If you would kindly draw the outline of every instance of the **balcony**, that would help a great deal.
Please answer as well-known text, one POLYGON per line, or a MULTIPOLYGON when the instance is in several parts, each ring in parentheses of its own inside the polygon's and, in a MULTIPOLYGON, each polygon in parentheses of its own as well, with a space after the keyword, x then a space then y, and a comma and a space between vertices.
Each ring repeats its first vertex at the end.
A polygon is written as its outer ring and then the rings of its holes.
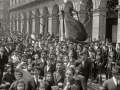
POLYGON ((24 0, 22 1, 21 1, 17 3, 10 6, 9 9, 10 11, 20 8, 22 8, 35 3, 39 3, 44 0, 24 0))

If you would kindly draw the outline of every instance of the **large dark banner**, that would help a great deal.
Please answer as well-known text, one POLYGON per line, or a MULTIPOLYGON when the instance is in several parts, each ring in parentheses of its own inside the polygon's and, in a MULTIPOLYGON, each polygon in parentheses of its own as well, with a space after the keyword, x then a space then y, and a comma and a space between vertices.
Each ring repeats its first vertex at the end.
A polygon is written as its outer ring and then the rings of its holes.
POLYGON ((77 43, 82 42, 80 41, 85 41, 87 39, 88 35, 82 23, 78 20, 77 20, 70 15, 70 13, 65 13, 66 29, 65 32, 66 30, 66 38, 71 41, 77 43))

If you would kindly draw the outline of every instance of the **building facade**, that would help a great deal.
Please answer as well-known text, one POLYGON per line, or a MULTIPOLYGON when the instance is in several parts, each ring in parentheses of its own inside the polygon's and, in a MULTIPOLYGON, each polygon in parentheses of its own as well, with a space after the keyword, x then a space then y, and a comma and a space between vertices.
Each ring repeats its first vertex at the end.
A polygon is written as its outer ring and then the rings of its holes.
POLYGON ((13 31, 28 32, 29 34, 33 33, 38 34, 42 33, 45 35, 47 35, 48 31, 50 34, 55 34, 53 35, 59 34, 60 40, 63 40, 65 36, 65 31, 66 29, 64 12, 72 12, 74 18, 80 20, 84 25, 89 37, 96 38, 96 39, 100 36, 102 40, 106 40, 104 39, 109 38, 112 42, 117 43, 119 43, 120 41, 120 18, 118 18, 119 16, 120 11, 119 7, 120 3, 120 0, 112 0, 115 1, 113 5, 109 7, 109 0, 10 0, 10 9, 9 7, 10 15, 10 28, 11 32, 13 31), (113 10, 113 6, 117 6, 118 7, 114 9, 116 10, 113 10), (74 10, 70 11, 71 6, 74 10))
POLYGON ((9 27, 9 15, 10 17, 9 10, 8 9, 10 5, 10 1, 8 0, 0 0, 0 28, 8 29, 9 27))

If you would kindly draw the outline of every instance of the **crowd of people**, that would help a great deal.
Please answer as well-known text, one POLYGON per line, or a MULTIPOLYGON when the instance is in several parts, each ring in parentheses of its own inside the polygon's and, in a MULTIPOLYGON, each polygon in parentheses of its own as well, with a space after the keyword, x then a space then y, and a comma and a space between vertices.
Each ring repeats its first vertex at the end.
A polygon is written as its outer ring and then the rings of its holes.
POLYGON ((114 47, 112 43, 108 40, 104 41, 100 40, 92 40, 84 45, 81 43, 76 44, 72 42, 69 40, 60 41, 58 35, 54 36, 54 37, 49 34, 47 36, 43 36, 42 33, 38 38, 34 35, 30 36, 28 35, 24 35, 18 34, 15 36, 11 37, 7 37, 5 36, 1 38, 0 55, 0 90, 87 90, 87 83, 100 83, 101 85, 100 90, 120 90, 120 81, 119 83, 120 75, 120 61, 119 63, 120 55, 120 44, 119 42, 117 48, 114 47), (102 80, 102 74, 106 74, 106 80, 104 83, 102 80), (113 84, 115 81, 115 85, 113 84))

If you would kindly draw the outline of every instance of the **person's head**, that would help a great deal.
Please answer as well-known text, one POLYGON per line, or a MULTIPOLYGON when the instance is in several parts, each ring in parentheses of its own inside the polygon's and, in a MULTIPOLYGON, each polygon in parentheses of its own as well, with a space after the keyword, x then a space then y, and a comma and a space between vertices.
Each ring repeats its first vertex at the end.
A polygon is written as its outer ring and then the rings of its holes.
POLYGON ((52 53, 54 54, 50 54, 50 57, 54 59, 56 59, 56 54, 52 53))
POLYGON ((72 49, 73 49, 73 43, 71 43, 73 42, 69 43, 69 48, 72 49))
POLYGON ((35 76, 39 76, 40 74, 40 68, 37 66, 35 66, 34 69, 34 74, 35 76))
POLYGON ((61 56, 57 56, 57 61, 62 60, 62 57, 61 56))
POLYGON ((23 74, 22 70, 18 69, 17 70, 16 68, 15 73, 16 80, 19 80, 23 78, 23 74))
POLYGON ((35 60, 39 59, 39 55, 37 54, 35 54, 34 57, 35 60))
POLYGON ((13 61, 13 60, 10 56, 8 59, 9 64, 10 63, 14 62, 13 61))
POLYGON ((32 65, 30 63, 27 68, 29 72, 30 71, 32 70, 32 65))
POLYGON ((4 53, 4 48, 2 47, 0 47, 0 53, 4 53))
POLYGON ((68 56, 71 57, 73 57, 73 53, 74 52, 70 51, 68 56))
POLYGON ((77 46, 77 50, 81 50, 80 51, 82 50, 82 46, 78 44, 77 46))
POLYGON ((74 63, 74 58, 70 57, 69 56, 69 61, 70 63, 74 63))
POLYGON ((63 61, 64 59, 64 63, 68 63, 69 59, 69 57, 68 56, 64 56, 63 61))
POLYGON ((47 81, 52 81, 52 74, 53 73, 49 72, 47 73, 46 73, 45 77, 47 81))
POLYGON ((22 67, 24 69, 26 69, 28 66, 26 62, 25 62, 22 67))
POLYGON ((97 49, 96 52, 99 56, 101 54, 101 50, 99 49, 97 49))
POLYGON ((21 80, 17 82, 17 90, 25 90, 25 82, 22 80, 21 80))
POLYGON ((56 69, 58 72, 62 70, 63 68, 63 62, 59 60, 59 61, 56 62, 56 69))
POLYGON ((120 67, 117 65, 115 65, 112 71, 111 71, 113 76, 118 80, 120 80, 120 67))
POLYGON ((113 59, 114 55, 114 52, 110 52, 109 56, 110 54, 110 58, 111 56, 113 59))
POLYGON ((20 49, 20 45, 16 45, 16 50, 19 50, 20 49))
POLYGON ((53 59, 54 58, 47 58, 47 65, 50 66, 51 66, 53 59))
POLYGON ((63 50, 66 51, 68 47, 66 46, 68 45, 63 45, 63 50))
POLYGON ((67 81, 69 81, 73 80, 73 78, 75 74, 75 69, 71 67, 67 67, 69 68, 66 68, 65 76, 66 76, 67 81))
POLYGON ((83 52, 82 54, 81 52, 81 60, 85 61, 87 58, 87 52, 83 52))
POLYGON ((33 63, 32 62, 31 58, 28 58, 27 63, 29 64, 33 63))
POLYGON ((50 47, 50 51, 49 49, 50 53, 54 52, 54 47, 50 47))
POLYGON ((7 72, 11 72, 12 70, 12 69, 11 65, 7 65, 5 68, 6 73, 7 72))
POLYGON ((46 81, 42 80, 41 82, 40 80, 39 90, 46 90, 46 89, 48 85, 48 83, 46 81))
POLYGON ((41 53, 41 58, 46 58, 47 53, 44 51, 41 53))

